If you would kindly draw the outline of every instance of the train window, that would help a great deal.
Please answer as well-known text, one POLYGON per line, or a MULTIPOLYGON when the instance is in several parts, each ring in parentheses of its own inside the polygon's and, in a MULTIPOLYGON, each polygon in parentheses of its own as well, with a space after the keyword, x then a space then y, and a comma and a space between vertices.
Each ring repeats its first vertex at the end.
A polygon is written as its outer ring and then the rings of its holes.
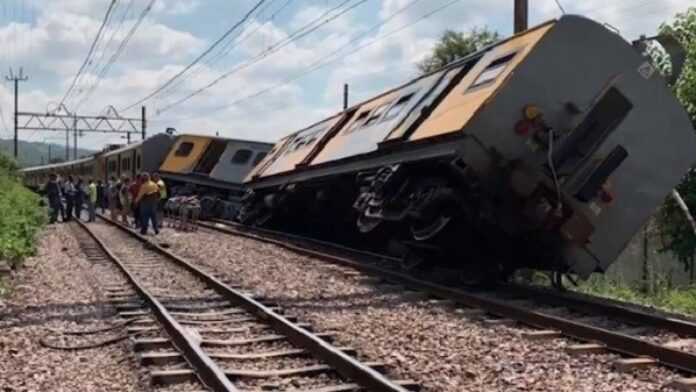
POLYGON ((239 149, 241 150, 237 150, 231 160, 231 164, 239 165, 247 163, 251 157, 252 153, 252 151, 247 149, 239 149))
POLYGON ((515 56, 517 52, 514 52, 503 56, 493 61, 482 71, 473 83, 469 88, 470 89, 478 87, 482 85, 490 83, 494 81, 505 69, 507 65, 515 56))
POLYGON ((180 157, 184 157, 188 156, 191 152, 193 148, 194 144, 190 142, 184 142, 180 144, 179 145, 175 153, 175 155, 180 157))
POLYGON ((362 127, 366 127, 371 125, 377 122, 385 111, 388 109, 391 102, 388 102, 376 108, 365 122, 362 127))
POLYGON ((257 154, 254 159, 253 164, 255 166, 265 158, 267 154, 266 152, 261 152, 257 154))
POLYGON ((361 113, 360 113, 356 119, 350 127, 344 131, 344 135, 352 132, 359 128, 367 118, 371 111, 372 110, 367 110, 361 113))
POLYGON ((138 155, 136 157, 136 170, 138 170, 138 172, 141 168, 141 157, 142 156, 138 155))
POLYGON ((395 118, 412 98, 416 94, 414 92, 400 98, 386 113, 382 121, 387 121, 395 118))

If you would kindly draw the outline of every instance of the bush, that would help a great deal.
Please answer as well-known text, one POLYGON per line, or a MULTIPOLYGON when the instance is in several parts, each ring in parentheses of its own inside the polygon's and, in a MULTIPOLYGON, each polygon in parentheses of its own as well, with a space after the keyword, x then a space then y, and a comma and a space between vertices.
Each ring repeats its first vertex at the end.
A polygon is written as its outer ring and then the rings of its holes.
POLYGON ((602 275, 595 275, 585 282, 581 283, 577 290, 589 294, 661 309, 668 311, 676 312, 688 315, 692 317, 696 316, 696 286, 691 286, 676 288, 671 287, 664 281, 655 284, 651 292, 647 292, 641 287, 628 285, 624 283, 614 280, 602 275))
POLYGON ((46 214, 44 209, 39 206, 40 198, 22 185, 16 171, 17 167, 12 160, 0 155, 0 260, 4 260, 14 267, 22 262, 25 257, 35 253, 35 238, 37 233, 46 221, 46 214))

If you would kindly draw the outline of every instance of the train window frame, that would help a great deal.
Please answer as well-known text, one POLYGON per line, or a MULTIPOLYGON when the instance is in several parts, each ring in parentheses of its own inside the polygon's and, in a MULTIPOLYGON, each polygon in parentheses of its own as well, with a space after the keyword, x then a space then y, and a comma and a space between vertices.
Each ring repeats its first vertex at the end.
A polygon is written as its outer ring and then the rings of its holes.
POLYGON ((402 96, 394 102, 392 106, 386 111, 382 119, 382 122, 388 121, 396 118, 416 94, 419 91, 417 90, 414 91, 402 96))
POLYGON ((235 152, 229 162, 233 165, 242 165, 247 164, 250 160, 253 154, 253 151, 249 149, 243 148, 241 148, 236 151, 235 152), (240 154, 243 154, 241 158, 240 154))
POLYGON ((372 110, 370 115, 366 121, 362 124, 361 128, 365 128, 378 123, 383 116, 388 110, 393 102, 394 101, 390 101, 376 107, 372 110))
POLYGON ((353 132, 362 126, 373 110, 373 108, 371 108, 359 113, 355 120, 353 122, 343 133, 345 135, 353 132))
POLYGON ((267 155, 268 157, 268 152, 264 151, 261 151, 256 154, 253 160, 252 165, 255 166, 259 164, 267 155))
POLYGON ((174 155, 178 157, 188 157, 191 153, 192 152, 194 147, 194 143, 189 141, 183 141, 178 145, 176 150, 175 151, 174 155))
POLYGON ((516 49, 516 50, 502 54, 493 60, 480 72, 466 91, 467 92, 486 86, 492 85, 505 71, 521 51, 520 49, 516 49))

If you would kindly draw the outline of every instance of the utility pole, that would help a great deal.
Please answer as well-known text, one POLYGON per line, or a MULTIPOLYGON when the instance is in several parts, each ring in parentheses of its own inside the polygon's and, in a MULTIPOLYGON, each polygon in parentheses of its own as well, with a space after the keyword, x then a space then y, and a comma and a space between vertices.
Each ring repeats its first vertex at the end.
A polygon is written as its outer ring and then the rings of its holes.
POLYGON ((17 159, 18 157, 18 85, 20 81, 28 81, 28 76, 23 75, 23 69, 24 68, 20 67, 18 76, 14 74, 12 68, 10 68, 8 77, 7 75, 5 80, 14 82, 14 158, 17 159))
POLYGON ((75 160, 77 159, 78 137, 77 116, 73 114, 73 124, 74 138, 74 142, 73 159, 75 160))
POLYGON ((70 143, 69 138, 70 132, 71 131, 67 130, 66 131, 65 138, 66 136, 65 145, 65 161, 68 162, 69 160, 70 143))
POLYGON ((348 107, 349 87, 350 86, 346 83, 344 83, 343 94, 343 110, 346 110, 348 107))
POLYGON ((146 122, 146 108, 147 107, 143 106, 141 108, 141 124, 142 136, 142 140, 145 140, 146 138, 146 129, 147 131, 146 122))
POLYGON ((514 33, 516 34, 527 30, 528 26, 528 0, 514 0, 514 33))

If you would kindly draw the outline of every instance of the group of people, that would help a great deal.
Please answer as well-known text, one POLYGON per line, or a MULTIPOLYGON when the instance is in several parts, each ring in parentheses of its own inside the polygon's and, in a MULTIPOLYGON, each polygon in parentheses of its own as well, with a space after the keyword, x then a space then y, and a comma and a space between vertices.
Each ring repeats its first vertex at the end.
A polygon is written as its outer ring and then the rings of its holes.
POLYGON ((154 233, 159 235, 159 222, 161 222, 162 210, 167 197, 167 190, 164 182, 158 174, 151 176, 147 173, 141 173, 132 180, 125 176, 118 179, 111 177, 107 183, 90 179, 86 181, 80 178, 76 180, 71 176, 60 180, 56 174, 51 174, 44 190, 49 202, 50 214, 50 223, 57 222, 59 213, 64 223, 74 218, 81 219, 83 207, 87 205, 88 217, 87 222, 94 222, 96 218, 96 211, 99 207, 103 213, 108 209, 113 220, 120 219, 123 224, 130 225, 129 216, 133 216, 133 225, 140 230, 141 234, 145 235, 151 223, 154 233))

